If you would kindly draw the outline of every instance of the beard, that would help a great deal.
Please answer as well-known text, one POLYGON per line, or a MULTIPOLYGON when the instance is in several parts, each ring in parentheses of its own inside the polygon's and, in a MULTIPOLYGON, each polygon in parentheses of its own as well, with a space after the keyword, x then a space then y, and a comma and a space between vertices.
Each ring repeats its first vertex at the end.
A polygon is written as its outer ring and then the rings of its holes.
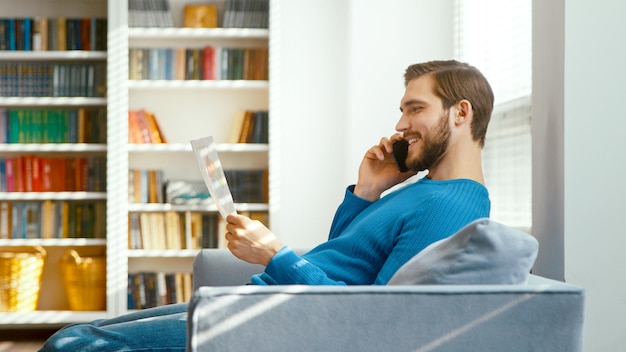
POLYGON ((448 112, 446 111, 441 117, 438 125, 433 130, 434 133, 430 133, 419 140, 419 143, 422 143, 422 149, 421 154, 416 158, 407 160, 407 165, 410 170, 417 172, 423 171, 431 168, 439 162, 447 150, 451 133, 448 123, 448 112))

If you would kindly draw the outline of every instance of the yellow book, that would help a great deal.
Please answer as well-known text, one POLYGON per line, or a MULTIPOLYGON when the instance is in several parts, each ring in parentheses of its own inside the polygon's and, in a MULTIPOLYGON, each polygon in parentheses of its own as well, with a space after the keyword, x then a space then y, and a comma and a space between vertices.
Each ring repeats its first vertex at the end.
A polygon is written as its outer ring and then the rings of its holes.
POLYGON ((181 240, 181 226, 180 217, 178 213, 174 211, 169 211, 165 213, 166 233, 166 249, 182 249, 181 240))
POLYGON ((191 243, 186 247, 189 249, 201 249, 202 227, 202 213, 191 213, 191 243))
POLYGON ((183 289, 183 302, 189 302, 191 299, 193 291, 192 284, 192 277, 191 273, 182 273, 183 289))
POLYGON ((168 143, 157 120, 155 114, 151 112, 146 110, 142 110, 145 118, 150 137, 150 143, 168 143))
POLYGON ((44 200, 42 204, 41 228, 42 230, 42 238, 46 239, 47 238, 54 238, 54 226, 55 210, 54 212, 55 207, 53 201, 49 200, 44 200))
POLYGON ((152 231, 150 215, 149 213, 141 213, 139 216, 140 224, 141 238, 142 246, 144 250, 149 250, 154 249, 152 237, 152 231))
POLYGON ((247 143, 252 132, 254 119, 254 112, 249 110, 247 110, 244 115, 243 120, 241 124, 241 128, 238 140, 238 143, 247 143))
POLYGON ((63 17, 59 17, 58 19, 57 17, 57 50, 62 51, 68 50, 67 49, 67 19, 63 17))

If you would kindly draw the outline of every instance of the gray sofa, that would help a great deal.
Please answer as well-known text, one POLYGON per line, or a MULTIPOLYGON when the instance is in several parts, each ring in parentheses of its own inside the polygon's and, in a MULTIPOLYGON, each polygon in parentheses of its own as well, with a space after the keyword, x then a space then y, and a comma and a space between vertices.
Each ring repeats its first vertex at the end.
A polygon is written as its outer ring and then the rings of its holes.
POLYGON ((252 274, 262 272, 263 267, 242 262, 225 250, 205 249, 194 260, 194 294, 189 306, 188 323, 188 351, 455 351, 562 351, 567 352, 582 351, 582 338, 584 291, 580 287, 531 275, 525 284, 353 286, 348 287, 276 286, 265 287, 244 285, 252 274))

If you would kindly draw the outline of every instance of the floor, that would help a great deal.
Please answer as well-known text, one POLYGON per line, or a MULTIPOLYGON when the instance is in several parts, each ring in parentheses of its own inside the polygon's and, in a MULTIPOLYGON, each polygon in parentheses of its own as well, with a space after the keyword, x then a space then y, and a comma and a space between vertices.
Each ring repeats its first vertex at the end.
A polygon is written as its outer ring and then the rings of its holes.
POLYGON ((0 330, 0 352, 35 352, 41 347, 46 339, 56 331, 53 329, 44 329, 40 330, 36 329, 7 329, 5 330, 0 330))
POLYGON ((44 341, 0 341, 0 352, 32 352, 37 351, 42 345, 44 341))

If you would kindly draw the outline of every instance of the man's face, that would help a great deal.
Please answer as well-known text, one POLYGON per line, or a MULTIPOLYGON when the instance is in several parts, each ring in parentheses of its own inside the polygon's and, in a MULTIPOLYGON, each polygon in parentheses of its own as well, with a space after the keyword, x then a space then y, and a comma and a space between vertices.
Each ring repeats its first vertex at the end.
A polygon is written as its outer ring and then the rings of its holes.
POLYGON ((407 162, 408 169, 418 172, 431 168, 439 162, 445 154, 449 143, 451 132, 449 124, 449 110, 444 110, 441 100, 434 94, 432 78, 427 75, 411 80, 407 86, 401 104, 402 115, 396 127, 397 130, 403 132, 404 137, 409 143, 407 162))

